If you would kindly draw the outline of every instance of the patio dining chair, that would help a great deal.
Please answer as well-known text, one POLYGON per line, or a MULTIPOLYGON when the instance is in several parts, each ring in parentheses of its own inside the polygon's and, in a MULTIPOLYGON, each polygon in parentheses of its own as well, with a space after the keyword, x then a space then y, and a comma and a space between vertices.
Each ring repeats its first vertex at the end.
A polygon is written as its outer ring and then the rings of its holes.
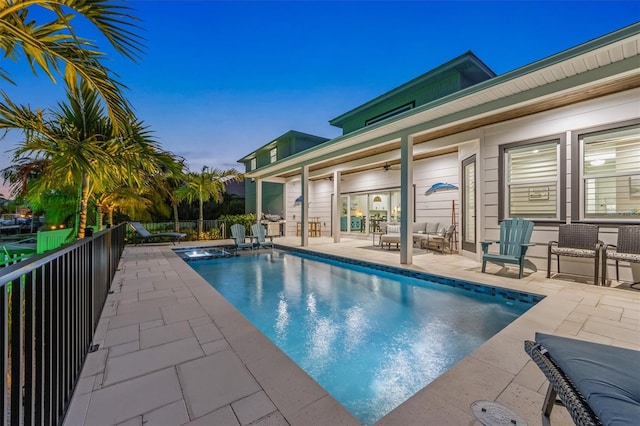
MULTIPOLYGON (((609 244, 605 245, 602 251, 602 285, 606 285, 607 281, 607 259, 615 260, 616 276, 616 280, 619 281, 619 261, 624 261, 632 263, 640 263, 640 225, 629 225, 625 226, 620 226, 618 229, 617 245, 609 244)), ((640 281, 630 285, 633 286, 640 284, 640 281)))
POLYGON ((598 285, 599 262, 602 243, 598 238, 598 226, 587 224, 567 224, 559 226, 559 232, 558 241, 549 241, 548 245, 547 272, 547 278, 550 278, 551 270, 551 258, 554 254, 557 258, 557 272, 560 273, 560 257, 563 256, 594 259, 594 284, 598 285))

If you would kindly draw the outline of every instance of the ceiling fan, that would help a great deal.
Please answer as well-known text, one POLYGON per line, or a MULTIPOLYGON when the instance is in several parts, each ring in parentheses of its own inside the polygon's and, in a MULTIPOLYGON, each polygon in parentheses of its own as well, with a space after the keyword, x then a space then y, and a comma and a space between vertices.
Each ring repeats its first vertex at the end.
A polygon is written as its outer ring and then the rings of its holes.
POLYGON ((383 165, 383 171, 386 172, 392 170, 399 170, 399 166, 397 169, 396 167, 391 165, 387 162, 383 165))

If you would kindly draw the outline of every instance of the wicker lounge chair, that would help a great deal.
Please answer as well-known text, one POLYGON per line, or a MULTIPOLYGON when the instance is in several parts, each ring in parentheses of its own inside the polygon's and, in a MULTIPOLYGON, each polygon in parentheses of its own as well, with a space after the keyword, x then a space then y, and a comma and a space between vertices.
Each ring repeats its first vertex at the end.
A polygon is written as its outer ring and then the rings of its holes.
POLYGON ((523 278, 524 267, 537 271, 536 266, 530 261, 524 258, 529 247, 535 245, 530 240, 534 226, 533 222, 520 218, 503 220, 500 224, 500 241, 485 241, 481 242, 483 253, 482 273, 485 272, 487 262, 495 263, 503 266, 506 264, 513 264, 519 266, 519 278, 523 278), (499 243, 500 246, 499 253, 488 253, 489 247, 492 243, 499 243))
POLYGON ((525 351, 539 367, 549 381, 549 385, 542 408, 543 424, 549 424, 549 418, 557 396, 567 409, 576 425, 635 425, 640 417, 640 383, 638 375, 640 359, 640 352, 634 350, 544 334, 536 332, 535 341, 524 341, 525 351))
POLYGON ((567 224, 559 226, 559 236, 558 241, 549 241, 548 246, 547 273, 547 278, 551 278, 551 255, 557 256, 557 272, 560 273, 560 256, 564 256, 586 258, 594 258, 594 283, 596 286, 599 282, 598 277, 600 253, 602 242, 598 240, 598 226, 586 224, 567 224))
POLYGON ((253 239, 246 236, 246 227, 240 224, 235 224, 230 227, 232 236, 234 243, 236 249, 246 249, 248 248, 252 250, 254 247, 253 239), (247 242, 247 238, 249 238, 250 242, 247 242))
POLYGON ((446 227, 441 228, 439 232, 435 233, 428 233, 426 239, 421 240, 421 248, 432 249, 441 253, 444 254, 446 249, 451 253, 453 252, 452 248, 452 244, 453 236, 456 231, 456 224, 451 224, 446 227))
MULTIPOLYGON (((624 261, 632 263, 640 263, 640 225, 628 225, 618 227, 618 236, 616 245, 611 244, 605 245, 602 251, 602 285, 607 285, 607 259, 615 260, 616 278, 619 282, 619 261, 624 261)), ((633 286, 640 284, 640 281, 630 285, 633 286)))
POLYGON ((138 235, 135 244, 142 244, 150 240, 155 240, 166 239, 171 241, 175 246, 175 242, 186 237, 185 233, 172 232, 156 233, 150 233, 141 223, 137 222, 129 222, 129 224, 135 231, 138 235))
POLYGON ((266 231, 264 226, 260 224, 253 224, 251 228, 252 229, 253 237, 257 239, 258 248, 267 247, 273 248, 274 244, 273 243, 273 236, 266 235, 266 231), (269 238, 269 241, 266 239, 269 238))

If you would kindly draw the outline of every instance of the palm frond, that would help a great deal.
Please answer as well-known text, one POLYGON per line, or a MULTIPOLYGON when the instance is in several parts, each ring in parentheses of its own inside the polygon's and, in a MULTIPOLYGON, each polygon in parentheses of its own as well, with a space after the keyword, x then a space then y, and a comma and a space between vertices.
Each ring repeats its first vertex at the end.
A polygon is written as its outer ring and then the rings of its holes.
MULTIPOLYGON (((35 74, 40 68, 55 82, 55 74, 61 74, 69 87, 76 88, 78 80, 83 80, 103 98, 116 128, 122 126, 131 114, 131 107, 122 92, 125 87, 117 81, 117 75, 102 64, 104 56, 92 41, 77 35, 71 21, 78 15, 82 15, 101 32, 111 45, 122 55, 135 60, 142 52, 141 38, 135 32, 138 28, 136 23, 137 19, 130 14, 131 9, 123 4, 105 0, 16 0, 11 2, 5 2, 0 8, 0 46, 8 57, 16 61, 23 54, 35 74), (46 22, 40 23, 30 19, 28 11, 36 7, 53 13, 46 22)), ((6 73, 0 71, 0 78, 9 77, 6 73)))

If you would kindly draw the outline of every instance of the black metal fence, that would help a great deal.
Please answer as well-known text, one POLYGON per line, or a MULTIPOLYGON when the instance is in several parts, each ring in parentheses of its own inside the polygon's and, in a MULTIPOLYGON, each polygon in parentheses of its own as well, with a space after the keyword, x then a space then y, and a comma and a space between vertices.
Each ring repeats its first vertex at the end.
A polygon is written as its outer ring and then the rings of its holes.
POLYGON ((0 270, 0 286, 2 293, 0 338, 3 348, 2 378, 4 384, 0 415, 0 425, 38 424, 54 425, 62 423, 87 354, 124 247, 126 226, 122 224, 51 252, 36 256, 0 270))

